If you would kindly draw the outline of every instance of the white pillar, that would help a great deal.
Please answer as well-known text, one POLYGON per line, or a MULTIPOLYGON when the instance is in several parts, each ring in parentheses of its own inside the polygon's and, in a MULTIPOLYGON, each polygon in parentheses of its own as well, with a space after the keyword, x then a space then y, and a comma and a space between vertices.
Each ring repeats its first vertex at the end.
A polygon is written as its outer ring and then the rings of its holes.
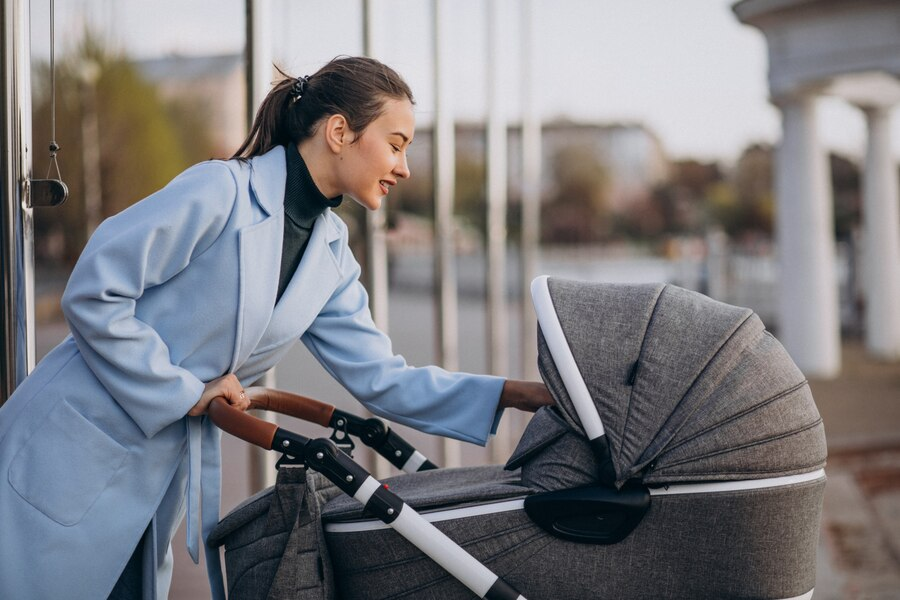
POLYGON ((840 334, 833 226, 832 194, 826 153, 819 143, 815 123, 815 97, 797 96, 784 99, 777 103, 782 112, 783 138, 777 155, 776 182, 777 211, 776 235, 779 254, 780 276, 778 337, 803 372, 810 377, 831 378, 840 372, 840 334))
MULTIPOLYGON (((252 124, 258 108, 271 89, 273 56, 270 34, 272 30, 272 18, 271 3, 265 0, 246 0, 246 26, 248 61, 247 86, 248 132, 252 124)), ((248 466, 251 493, 273 486, 277 475, 276 465, 277 457, 275 452, 270 452, 248 444, 249 461, 248 466)), ((276 368, 272 366, 254 385, 277 388, 276 368)), ((256 417, 271 423, 278 423, 277 413, 259 410, 254 412, 256 417)))
POLYGON ((886 107, 864 108, 868 129, 868 141, 862 186, 863 192, 863 219, 865 314, 866 348, 876 357, 891 360, 900 359, 900 216, 897 166, 891 154, 890 125, 891 110, 886 107))
POLYGON ((536 319, 531 300, 531 282, 537 275, 540 241, 540 221, 542 176, 541 121, 538 104, 540 87, 535 66, 537 34, 540 28, 537 16, 536 0, 527 0, 521 4, 522 31, 521 35, 522 103, 522 187, 521 200, 522 206, 520 256, 520 289, 521 371, 523 379, 538 380, 536 319))
MULTIPOLYGON (((433 152, 435 235, 434 245, 435 263, 435 294, 438 314, 437 347, 438 363, 447 370, 454 371, 459 369, 459 321, 454 208, 456 167, 455 158, 455 121, 453 104, 454 90, 452 74, 452 63, 453 55, 452 6, 450 0, 433 0, 434 22, 434 78, 435 91, 433 152)), ((438 459, 442 467, 462 467, 462 442, 448 438, 441 438, 441 455, 438 459)))
MULTIPOLYGON (((508 24, 505 19, 505 3, 494 1, 487 4, 488 36, 487 70, 488 82, 487 149, 487 241, 486 245, 487 263, 487 313, 489 349, 489 370, 491 374, 505 377, 509 376, 509 332, 506 271, 507 254, 506 250, 507 236, 506 222, 508 185, 506 94, 502 84, 503 65, 502 58, 508 24)), ((493 462, 503 464, 512 450, 508 423, 502 423, 490 446, 493 462)))

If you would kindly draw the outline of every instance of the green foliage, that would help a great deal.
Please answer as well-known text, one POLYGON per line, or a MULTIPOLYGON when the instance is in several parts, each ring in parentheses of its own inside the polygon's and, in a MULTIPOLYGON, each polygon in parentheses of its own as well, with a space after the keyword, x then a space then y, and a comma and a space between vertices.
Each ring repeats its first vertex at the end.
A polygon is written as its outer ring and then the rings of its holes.
POLYGON ((555 191, 542 209, 542 238, 549 243, 590 243, 604 240, 612 229, 607 194, 608 177, 606 167, 590 148, 572 146, 561 149, 552 159, 552 177, 556 184, 555 191))
POLYGON ((465 224, 473 228, 482 234, 485 234, 487 225, 487 215, 486 166, 483 161, 477 161, 468 157, 457 155, 454 204, 455 214, 459 216, 465 224))
MULTIPOLYGON (((125 57, 107 51, 97 37, 88 32, 79 47, 70 55, 56 58, 56 140, 61 147, 58 160, 62 178, 69 188, 69 199, 62 207, 35 210, 36 259, 41 260, 60 260, 70 265, 77 257, 87 238, 84 201, 85 193, 85 149, 90 144, 98 144, 102 218, 117 213, 167 184, 172 178, 191 164, 210 155, 210 146, 201 113, 164 103, 155 88, 142 79, 135 65, 125 57), (90 117, 90 110, 96 113, 98 141, 85 136, 84 125, 90 117)), ((49 165, 49 157, 43 150, 51 139, 51 100, 47 83, 37 83, 33 109, 33 138, 36 149, 33 164, 35 176, 44 177, 49 165)), ((49 65, 36 65, 33 79, 36 83, 50 80, 49 65)))

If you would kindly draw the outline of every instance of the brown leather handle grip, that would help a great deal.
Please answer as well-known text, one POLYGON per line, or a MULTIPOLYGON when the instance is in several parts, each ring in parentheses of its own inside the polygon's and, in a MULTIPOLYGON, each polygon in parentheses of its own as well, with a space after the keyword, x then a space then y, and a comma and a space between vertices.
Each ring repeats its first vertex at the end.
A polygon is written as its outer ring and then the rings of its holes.
POLYGON ((267 450, 271 450, 275 434, 278 428, 274 423, 267 422, 230 405, 224 397, 215 397, 208 407, 208 414, 211 420, 222 430, 234 436, 267 450))
POLYGON ((334 406, 311 398, 280 390, 262 387, 252 387, 245 390, 247 397, 251 404, 250 408, 268 410, 294 417, 320 425, 324 427, 328 427, 335 410, 334 406))
MULTIPOLYGON (((306 397, 280 390, 262 387, 252 387, 245 390, 251 409, 269 410, 328 427, 335 410, 335 406, 306 397)), ((213 423, 227 433, 268 450, 272 449, 273 440, 278 428, 275 424, 265 421, 231 406, 224 397, 217 397, 209 404, 208 413, 213 423)))

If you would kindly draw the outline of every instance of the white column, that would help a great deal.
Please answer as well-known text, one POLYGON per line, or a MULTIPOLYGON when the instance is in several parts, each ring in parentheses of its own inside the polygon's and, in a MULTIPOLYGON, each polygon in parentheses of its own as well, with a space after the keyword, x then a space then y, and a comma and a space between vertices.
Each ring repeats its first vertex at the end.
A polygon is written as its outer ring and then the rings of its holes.
MULTIPOLYGON (((452 74, 453 44, 452 17, 452 6, 450 0, 433 0, 434 22, 434 80, 435 90, 433 154, 434 177, 435 287, 438 319, 437 346, 438 363, 447 370, 454 371, 459 369, 459 321, 454 208, 456 167, 455 162, 455 122, 453 102, 454 90, 452 74)), ((441 455, 439 459, 441 467, 462 467, 462 442, 448 438, 441 438, 441 455)))
POLYGON ((891 112, 887 107, 864 108, 868 129, 868 141, 862 186, 863 192, 863 267, 864 271, 866 347, 874 356, 890 360, 900 359, 900 216, 897 166, 891 154, 890 124, 891 112))
MULTIPOLYGON (((505 377, 509 376, 509 331, 506 274, 506 254, 507 232, 506 224, 508 183, 506 97, 502 84, 503 65, 501 61, 505 42, 505 31, 509 26, 505 19, 504 3, 494 1, 487 4, 488 36, 487 70, 488 82, 487 151, 487 279, 486 283, 487 299, 489 354, 489 370, 491 374, 505 377)), ((512 450, 508 424, 503 423, 491 443, 490 449, 493 462, 503 464, 512 450)))
POLYGON ((536 0, 526 0, 521 4, 522 40, 520 47, 522 76, 522 189, 521 200, 522 206, 520 256, 520 292, 521 312, 520 319, 521 341, 521 371, 523 379, 538 380, 536 319, 531 300, 531 282, 537 275, 540 242, 541 162, 541 122, 538 103, 540 89, 538 85, 535 64, 537 53, 535 47, 540 26, 537 17, 536 0))
POLYGON ((810 377, 831 378, 840 372, 840 334, 833 226, 832 195, 826 151, 819 145, 815 120, 815 97, 797 96, 784 99, 777 103, 782 112, 783 138, 777 155, 776 176, 777 217, 776 228, 780 274, 778 337, 803 372, 810 377))
MULTIPOLYGON (((248 132, 253 122, 257 110, 271 88, 273 55, 270 33, 272 29, 272 4, 266 0, 246 0, 247 30, 247 46, 249 68, 247 74, 248 90, 248 132)), ((249 461, 248 467, 251 493, 274 486, 277 473, 275 466, 277 457, 275 452, 266 451, 252 445, 248 445, 249 461)), ((276 368, 272 367, 254 385, 277 388, 276 368)), ((278 423, 277 413, 268 411, 254 411, 256 417, 272 423, 278 423)))

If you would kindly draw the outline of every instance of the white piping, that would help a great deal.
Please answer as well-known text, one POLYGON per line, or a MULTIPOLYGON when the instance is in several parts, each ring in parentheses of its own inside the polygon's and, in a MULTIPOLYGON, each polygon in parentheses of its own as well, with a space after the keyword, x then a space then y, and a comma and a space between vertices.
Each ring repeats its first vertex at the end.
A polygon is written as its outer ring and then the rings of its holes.
MULTIPOLYGON (((427 513, 420 513, 421 517, 431 523, 454 519, 465 518, 518 510, 522 510, 524 506, 524 497, 512 500, 470 506, 460 508, 444 510, 427 513)), ((376 519, 371 520, 347 522, 325 523, 326 532, 343 533, 388 529, 388 525, 376 519)))
MULTIPOLYGON (((825 477, 824 468, 809 473, 761 479, 687 484, 674 484, 659 488, 648 488, 651 496, 718 493, 762 489, 789 486, 818 480, 825 477)), ((499 513, 524 509, 524 497, 505 501, 481 504, 452 509, 439 510, 431 512, 420 513, 423 518, 431 523, 499 513)), ((325 531, 336 533, 347 533, 385 529, 390 527, 377 519, 372 520, 330 523, 325 523, 325 531)))
POLYGON ((673 495, 680 494, 691 494, 714 493, 760 489, 787 486, 817 480, 825 477, 824 468, 819 470, 802 474, 760 479, 688 484, 675 484, 659 488, 649 488, 651 496, 673 495))
POLYGON ((603 435, 605 431, 602 422, 562 330, 548 287, 548 275, 536 277, 532 282, 531 287, 532 300, 539 324, 557 369, 589 439, 593 440, 603 435))

